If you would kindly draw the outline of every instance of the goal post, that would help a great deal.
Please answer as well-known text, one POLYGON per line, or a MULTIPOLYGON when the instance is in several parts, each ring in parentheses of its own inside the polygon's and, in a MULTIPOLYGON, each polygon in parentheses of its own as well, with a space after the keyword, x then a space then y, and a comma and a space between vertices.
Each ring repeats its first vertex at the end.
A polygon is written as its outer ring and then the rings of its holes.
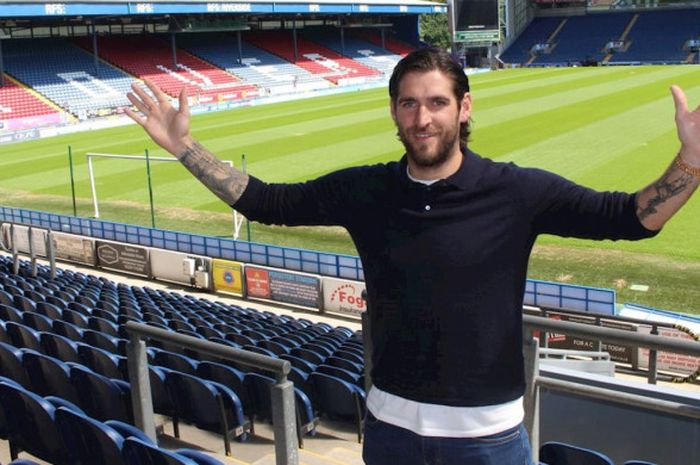
MULTIPOLYGON (((95 219, 100 217, 99 209, 99 205, 96 187, 96 176, 93 161, 95 158, 116 159, 136 161, 146 161, 147 159, 152 162, 180 162, 176 159, 171 157, 148 157, 141 155, 108 154, 104 153, 98 153, 88 152, 86 155, 88 166, 88 171, 92 197, 94 215, 95 219)), ((234 208, 233 213, 233 239, 238 240, 244 219, 234 208)), ((232 167, 234 166, 233 162, 228 160, 222 160, 222 162, 232 167)))

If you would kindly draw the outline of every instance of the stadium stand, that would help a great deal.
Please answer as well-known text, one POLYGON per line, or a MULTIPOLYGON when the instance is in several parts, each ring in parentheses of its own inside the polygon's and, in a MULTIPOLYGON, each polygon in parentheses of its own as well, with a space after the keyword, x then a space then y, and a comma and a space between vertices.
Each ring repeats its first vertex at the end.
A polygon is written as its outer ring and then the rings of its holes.
POLYGON ((661 11, 592 13, 581 16, 536 17, 531 23, 500 57, 503 62, 536 66, 561 66, 586 63, 635 64, 659 64, 682 63, 694 56, 686 45, 688 41, 699 38, 700 9, 687 10, 665 10, 661 11), (607 48, 610 43, 617 43, 617 47, 607 48))
POLYGON ((324 28, 308 28, 303 31, 303 36, 311 41, 321 44, 340 54, 348 57, 370 68, 378 70, 389 76, 402 56, 393 53, 346 33, 341 41, 339 29, 335 28, 326 27, 324 28))
POLYGON ((109 109, 131 105, 125 96, 133 79, 126 74, 105 63, 99 63, 99 75, 95 74, 93 57, 60 37, 50 39, 23 39, 2 42, 6 71, 18 80, 26 84, 72 114, 81 118, 87 117, 89 113, 98 114, 104 109, 109 109))
MULTIPOLYGON (((55 108, 38 98, 25 88, 17 84, 6 76, 4 86, 0 87, 0 120, 7 120, 19 118, 55 114, 60 112, 55 108)), ((9 62, 10 60, 6 58, 4 59, 9 62)))
POLYGON ((403 57, 415 49, 415 47, 394 38, 393 36, 385 35, 384 40, 384 44, 382 45, 381 32, 374 30, 361 29, 357 31, 353 31, 353 35, 359 38, 375 45, 381 47, 395 54, 403 57))
POLYGON ((563 21, 562 17, 542 17, 535 18, 516 40, 508 48, 500 57, 503 61, 508 63, 523 64, 529 61, 533 56, 531 53, 532 48, 538 44, 546 44, 549 38, 563 21))
POLYGON ((238 44, 235 36, 223 33, 209 33, 205 34, 184 34, 178 37, 178 44, 193 54, 237 76, 244 82, 255 85, 263 89, 268 93, 289 92, 296 89, 311 90, 326 88, 331 85, 328 81, 306 70, 252 45, 245 41, 241 41, 241 49, 242 61, 238 63, 238 44))
MULTIPOLYGON (((344 57, 329 49, 297 36, 298 51, 298 58, 297 65, 338 85, 363 82, 366 78, 379 77, 381 73, 349 58, 344 57)), ((291 31, 267 31, 263 33, 257 32, 246 32, 244 36, 245 40, 290 62, 295 63, 295 58, 291 31)))
POLYGON ((627 37, 628 47, 624 52, 615 53, 609 63, 632 63, 636 62, 664 64, 685 62, 690 52, 684 48, 686 41, 700 37, 700 10, 694 10, 674 10, 639 13, 637 21, 627 37))
MULTIPOLYGON (((187 89, 188 95, 199 103, 206 103, 235 100, 258 95, 258 90, 256 86, 244 83, 236 77, 182 50, 177 50, 177 65, 173 66, 173 55, 169 42, 152 35, 142 35, 138 36, 112 36, 100 38, 98 48, 100 56, 116 66, 141 79, 149 78, 171 96, 176 97, 183 87, 187 89)), ((93 47, 89 38, 77 38, 76 43, 89 50, 93 47)))
POLYGON ((619 13, 615 14, 575 16, 569 18, 565 25, 557 35, 550 52, 538 55, 533 64, 563 65, 586 62, 600 62, 606 55, 605 47, 607 43, 620 37, 632 17, 632 13, 619 13))
MULTIPOLYGON (((137 321, 145 321, 134 316, 151 311, 160 314, 165 329, 200 337, 204 336, 183 326, 212 328, 215 323, 220 333, 241 335, 235 331, 245 331, 252 335, 248 349, 278 356, 263 348, 275 339, 298 337, 309 354, 315 354, 319 361, 352 357, 358 370, 363 370, 357 349, 360 336, 347 328, 283 317, 268 312, 218 303, 166 291, 117 284, 108 280, 66 270, 61 271, 53 282, 56 288, 52 291, 44 285, 48 271, 44 268, 36 278, 26 274, 10 275, 8 258, 1 257, 0 272, 6 278, 1 285, 11 295, 25 295, 22 286, 42 289, 46 293, 76 290, 60 312, 53 309, 53 316, 87 324, 96 318, 94 312, 114 312, 117 319, 127 311, 137 321), (92 295, 96 302, 110 302, 111 310, 77 303, 84 295, 92 295)), ((55 328, 73 327, 64 320, 53 320, 52 329, 40 333, 12 320, 20 310, 15 307, 4 308, 0 324, 11 327, 8 338, 15 346, 0 343, 0 375, 9 376, 41 395, 58 395, 78 406, 84 413, 97 420, 113 419, 129 423, 133 421, 130 409, 128 371, 119 338, 96 329, 76 328, 70 338, 55 334, 55 328), (92 347, 99 338, 102 334, 101 348, 92 347)), ((161 348, 149 347, 152 392, 155 411, 173 418, 175 433, 179 436, 178 420, 190 421, 200 428, 222 434, 226 450, 230 452, 229 438, 246 439, 253 423, 243 418, 271 421, 270 405, 261 394, 261 385, 267 387, 270 383, 251 367, 237 367, 245 371, 214 363, 196 353, 186 353, 179 347, 167 347, 172 353, 161 348), (225 409, 212 408, 222 401, 225 409), (252 381, 264 378, 262 385, 252 381)), ((305 382, 317 366, 305 365, 310 371, 289 374, 298 386, 295 392, 299 433, 314 435, 320 406, 325 406, 323 412, 330 412, 327 401, 313 399, 320 394, 325 399, 331 394, 318 392, 305 382)), ((347 384, 326 370, 323 376, 336 380, 335 385, 350 386, 353 405, 364 411, 364 386, 347 384)), ((355 425, 360 417, 353 416, 344 419, 355 425)), ((116 326, 120 331, 126 320, 116 326)))

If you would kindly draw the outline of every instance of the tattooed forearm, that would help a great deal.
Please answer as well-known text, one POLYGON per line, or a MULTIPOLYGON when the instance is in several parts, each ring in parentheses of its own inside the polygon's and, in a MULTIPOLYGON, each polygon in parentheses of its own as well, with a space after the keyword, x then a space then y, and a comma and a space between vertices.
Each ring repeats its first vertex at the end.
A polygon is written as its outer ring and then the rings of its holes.
POLYGON ((661 178, 638 193, 637 198, 637 208, 636 212, 639 219, 647 228, 654 230, 660 229, 663 225, 688 199, 698 187, 698 178, 680 169, 673 163, 661 178))
POLYGON ((651 186, 654 191, 654 195, 648 199, 646 206, 638 205, 637 214, 640 220, 643 220, 649 216, 658 212, 657 208, 665 202, 689 188, 693 181, 693 176, 683 173, 678 174, 673 172, 667 173, 659 180, 651 186))
POLYGON ((241 196, 247 186, 249 178, 246 174, 222 162, 198 142, 194 142, 177 157, 184 166, 209 189, 220 198, 229 205, 235 204, 241 196))

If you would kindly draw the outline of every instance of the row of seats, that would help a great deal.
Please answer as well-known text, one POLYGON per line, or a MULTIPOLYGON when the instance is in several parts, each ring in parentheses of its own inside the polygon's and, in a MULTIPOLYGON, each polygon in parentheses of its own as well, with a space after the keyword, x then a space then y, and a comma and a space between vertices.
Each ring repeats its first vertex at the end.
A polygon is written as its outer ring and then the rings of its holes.
POLYGON ((688 58, 690 51, 684 48, 687 40, 700 38, 700 29, 697 25, 700 20, 700 10, 679 10, 599 13, 576 16, 540 17, 533 20, 521 34, 500 57, 506 63, 527 63, 532 59, 531 48, 537 44, 551 43, 551 51, 537 55, 531 65, 556 65, 578 63, 589 61, 603 61, 608 52, 605 48, 609 42, 624 39, 627 45, 624 49, 613 53, 609 63, 643 62, 648 63, 682 63, 688 58))
POLYGON ((79 407, 63 399, 53 396, 42 397, 7 378, 0 378, 0 437, 9 440, 11 455, 14 465, 30 465, 36 462, 18 459, 18 453, 25 451, 54 465, 108 464, 113 465, 152 465, 161 464, 184 465, 223 465, 219 461, 201 452, 189 449, 170 451, 161 448, 136 427, 117 420, 97 421, 79 407))
POLYGON ((370 68, 356 61, 341 55, 327 48, 305 39, 301 36, 297 36, 296 40, 297 48, 297 56, 295 61, 294 40, 292 36, 292 31, 269 31, 264 33, 258 32, 250 32, 246 33, 246 39, 255 45, 283 58, 288 61, 292 62, 312 73, 321 76, 335 84, 340 84, 342 80, 363 77, 379 76, 381 74, 378 70, 370 68))
MULTIPOLYGON (((318 415, 342 418, 356 425, 359 439, 361 434, 360 421, 364 414, 364 367, 361 341, 347 328, 335 328, 237 307, 233 308, 195 300, 188 296, 113 285, 100 280, 85 278, 89 285, 80 285, 81 279, 73 279, 71 286, 61 285, 63 276, 36 286, 31 281, 44 281, 41 272, 38 278, 5 275, 0 277, 0 318, 4 320, 6 342, 59 358, 65 362, 85 364, 90 370, 112 379, 128 381, 125 355, 128 335, 124 331, 124 323, 129 320, 144 322, 170 330, 216 341, 235 347, 289 360, 293 366, 290 378, 295 384, 300 433, 313 432, 318 415), (204 316, 218 322, 210 325, 204 316)), ((205 371, 218 374, 243 402, 244 410, 252 425, 255 417, 269 420, 266 403, 249 401, 256 395, 251 390, 264 391, 274 381, 247 367, 231 364, 214 369, 206 358, 176 346, 161 345, 149 348, 150 360, 158 370, 174 370, 198 377, 205 371)))
MULTIPOLYGON (((117 111, 131 105, 126 96, 134 77, 151 79, 174 98, 184 86, 195 103, 206 104, 257 97, 283 85, 285 91, 322 89, 350 78, 379 76, 383 73, 390 73, 400 55, 376 46, 377 37, 369 34, 365 42, 348 34, 346 56, 341 56, 337 46, 328 48, 299 37, 300 62, 294 63, 292 48, 279 38, 289 32, 244 33, 242 63, 238 61, 236 36, 228 34, 183 34, 178 37, 177 64, 173 66, 173 55, 168 38, 153 35, 98 37, 99 61, 94 59, 91 38, 18 39, 3 42, 3 56, 7 73, 51 100, 55 105, 81 119, 117 111)), ((57 113, 55 108, 35 98, 23 88, 8 81, 0 90, 0 120, 57 113)), ((385 47, 409 51, 410 47, 390 40, 385 47)))
POLYGON ((0 89, 0 120, 46 115, 50 114, 57 113, 57 110, 39 99, 23 88, 6 78, 5 83, 0 89))

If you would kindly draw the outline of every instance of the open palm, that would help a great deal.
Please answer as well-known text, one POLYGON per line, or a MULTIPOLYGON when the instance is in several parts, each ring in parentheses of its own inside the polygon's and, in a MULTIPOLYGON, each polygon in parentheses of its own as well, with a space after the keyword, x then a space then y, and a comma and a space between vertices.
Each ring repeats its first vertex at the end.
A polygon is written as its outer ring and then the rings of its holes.
POLYGON ((130 109, 126 110, 127 115, 143 127, 152 139, 159 145, 172 154, 176 156, 184 151, 190 138, 189 127, 189 109, 186 92, 184 87, 179 96, 179 109, 174 108, 167 95, 151 81, 145 80, 145 85, 153 92, 153 97, 137 84, 132 84, 133 93, 128 93, 127 97, 138 110, 140 114, 130 109))

